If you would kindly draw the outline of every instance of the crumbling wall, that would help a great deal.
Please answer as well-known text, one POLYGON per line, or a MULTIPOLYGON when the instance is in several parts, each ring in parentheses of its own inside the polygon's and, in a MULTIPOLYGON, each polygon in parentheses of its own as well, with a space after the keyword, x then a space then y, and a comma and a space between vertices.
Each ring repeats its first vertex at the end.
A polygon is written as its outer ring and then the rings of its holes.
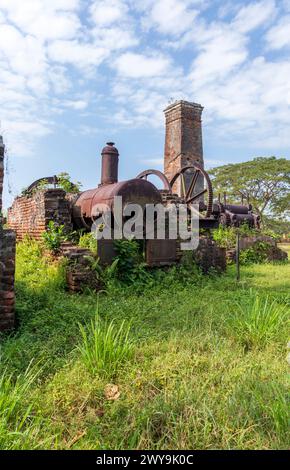
MULTIPOLYGON (((287 253, 278 247, 277 242, 275 239, 269 236, 261 235, 253 235, 255 236, 240 237, 240 251, 246 250, 252 248, 258 248, 259 244, 264 244, 264 248, 263 250, 266 260, 270 262, 277 261, 283 261, 287 260, 287 253)), ((226 254, 227 258, 230 262, 234 262, 236 258, 236 248, 231 248, 233 249, 228 249, 226 254)))
POLYGON ((90 250, 85 248, 80 247, 68 242, 62 244, 61 249, 61 255, 67 259, 66 274, 67 289, 72 293, 76 293, 83 292, 87 288, 95 291, 100 290, 103 286, 101 282, 98 279, 96 271, 93 269, 91 264, 92 254, 90 250))
POLYGON ((21 240, 26 234, 38 240, 41 239, 42 234, 47 228, 49 221, 54 221, 60 225, 64 225, 67 231, 72 230, 72 225, 70 203, 66 196, 66 192, 61 189, 49 189, 45 190, 39 190, 30 196, 17 197, 12 206, 8 211, 8 219, 7 217, 8 226, 16 232, 17 240, 21 240))
POLYGON ((3 228, 2 209, 2 198, 4 174, 4 147, 2 138, 0 135, 0 331, 13 328, 14 324, 14 309, 15 299, 14 284, 15 262, 15 233, 11 230, 6 230, 3 228))
POLYGON ((216 243, 212 239, 208 237, 200 237, 199 244, 198 248, 193 252, 193 257, 195 261, 200 267, 204 273, 208 273, 212 269, 218 272, 222 272, 226 271, 226 251, 224 248, 218 247, 216 243))

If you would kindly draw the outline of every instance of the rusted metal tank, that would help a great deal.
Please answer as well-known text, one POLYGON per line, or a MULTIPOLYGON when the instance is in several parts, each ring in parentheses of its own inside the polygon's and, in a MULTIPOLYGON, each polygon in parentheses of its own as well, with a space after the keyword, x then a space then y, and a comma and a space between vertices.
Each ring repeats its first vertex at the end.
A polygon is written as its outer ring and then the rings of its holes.
POLYGON ((122 205, 124 209, 129 204, 137 204, 144 209, 147 204, 154 204, 161 203, 162 200, 160 192, 153 184, 148 181, 139 178, 118 182, 118 158, 119 154, 113 143, 109 142, 102 152, 102 177, 101 184, 96 188, 82 192, 73 205, 73 221, 78 228, 83 228, 90 230, 94 220, 100 216, 109 209, 114 214, 114 199, 117 195, 122 197, 122 205))

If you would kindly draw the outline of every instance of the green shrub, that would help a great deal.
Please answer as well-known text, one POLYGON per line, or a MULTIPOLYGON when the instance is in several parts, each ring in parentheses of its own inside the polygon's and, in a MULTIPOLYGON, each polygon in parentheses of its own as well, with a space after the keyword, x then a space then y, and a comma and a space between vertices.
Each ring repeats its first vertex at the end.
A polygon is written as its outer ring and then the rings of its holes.
POLYGON ((79 241, 78 243, 80 247, 89 249, 92 253, 96 254, 97 252, 97 240, 94 235, 94 234, 90 232, 91 233, 85 233, 80 236, 79 241))
POLYGON ((54 221, 50 221, 46 230, 42 235, 42 238, 47 249, 48 249, 54 253, 57 253, 62 243, 68 240, 69 238, 67 232, 66 234, 65 226, 56 224, 54 221))
POLYGON ((286 305, 280 305, 275 300, 271 301, 269 297, 262 297, 258 294, 253 297, 250 295, 247 299, 237 304, 237 312, 231 316, 230 321, 231 327, 235 333, 239 341, 248 348, 255 346, 258 347, 265 347, 271 340, 275 339, 279 336, 279 332, 286 327, 287 323, 289 324, 289 307, 286 305))
POLYGON ((220 225, 217 229, 213 230, 213 238, 217 245, 223 248, 229 249, 235 247, 236 241, 236 233, 235 228, 231 227, 227 227, 220 225))
POLYGON ((82 184, 79 182, 72 182, 69 174, 65 172, 63 172, 58 175, 57 176, 58 181, 57 185, 62 189, 67 192, 73 193, 77 193, 81 190, 82 184))
POLYGON ((98 257, 91 255, 93 256, 88 256, 85 258, 89 261, 90 265, 90 269, 95 272, 96 278, 99 282, 104 288, 105 289, 109 286, 112 281, 116 281, 118 276, 117 275, 117 271, 118 259, 115 259, 111 264, 107 266, 103 266, 101 265, 98 257))
POLYGON ((142 249, 142 245, 135 240, 116 240, 114 244, 117 254, 116 260, 118 260, 117 271, 118 277, 120 281, 126 284, 146 283, 151 280, 151 276, 146 268, 146 264, 144 260, 142 249))
POLYGON ((248 249, 241 250, 240 255, 240 263, 244 265, 255 264, 253 263, 258 264, 267 262, 268 258, 269 249, 272 248, 270 244, 266 242, 261 242, 257 241, 253 246, 248 248, 248 249))
POLYGON ((82 339, 82 343, 78 346, 84 364, 90 373, 94 374, 98 373, 106 377, 114 375, 125 361, 132 357, 133 349, 133 342, 129 339, 130 327, 126 326, 124 320, 118 327, 113 320, 110 323, 102 321, 98 315, 97 315, 94 321, 91 321, 90 325, 86 328, 79 324, 82 339))
MULTIPOLYGON (((65 172, 61 172, 57 177, 57 182, 56 186, 62 189, 67 192, 76 193, 80 192, 82 185, 80 182, 72 182, 69 174, 65 172)), ((40 190, 45 190, 52 186, 47 179, 42 179, 30 190, 26 187, 21 190, 21 196, 31 197, 35 193, 40 190)))

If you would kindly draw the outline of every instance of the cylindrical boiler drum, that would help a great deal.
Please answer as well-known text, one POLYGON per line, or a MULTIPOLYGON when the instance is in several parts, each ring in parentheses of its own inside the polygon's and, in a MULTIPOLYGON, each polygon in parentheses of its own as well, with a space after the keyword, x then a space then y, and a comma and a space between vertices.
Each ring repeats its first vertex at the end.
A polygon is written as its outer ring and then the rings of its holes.
POLYGON ((144 211, 146 204, 157 204, 162 202, 161 196, 159 191, 151 182, 141 179, 133 179, 131 180, 100 186, 97 188, 83 192, 75 202, 73 208, 73 220, 78 228, 84 228, 90 231, 93 222, 105 212, 109 210, 113 213, 115 209, 114 204, 114 198, 118 196, 121 197, 122 206, 122 210, 129 204, 136 204, 142 207, 144 211))
POLYGON ((240 205, 236 205, 226 204, 225 206, 224 204, 224 209, 229 211, 230 212, 236 214, 248 214, 250 210, 249 206, 240 205))

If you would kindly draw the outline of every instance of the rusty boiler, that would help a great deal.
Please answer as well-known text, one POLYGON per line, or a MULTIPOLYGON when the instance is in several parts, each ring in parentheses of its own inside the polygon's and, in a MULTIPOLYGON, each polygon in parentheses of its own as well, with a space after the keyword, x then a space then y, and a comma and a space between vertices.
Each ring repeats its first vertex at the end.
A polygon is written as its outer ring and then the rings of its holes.
POLYGON ((102 161, 101 182, 98 187, 82 192, 75 201, 73 207, 73 221, 78 228, 83 228, 90 231, 93 222, 105 212, 108 208, 114 215, 114 198, 121 195, 122 199, 123 210, 129 204, 139 204, 144 210, 147 204, 154 204, 161 203, 161 196, 159 190, 150 182, 146 180, 138 178, 118 182, 118 173, 119 153, 113 142, 108 142, 102 151, 102 161))

